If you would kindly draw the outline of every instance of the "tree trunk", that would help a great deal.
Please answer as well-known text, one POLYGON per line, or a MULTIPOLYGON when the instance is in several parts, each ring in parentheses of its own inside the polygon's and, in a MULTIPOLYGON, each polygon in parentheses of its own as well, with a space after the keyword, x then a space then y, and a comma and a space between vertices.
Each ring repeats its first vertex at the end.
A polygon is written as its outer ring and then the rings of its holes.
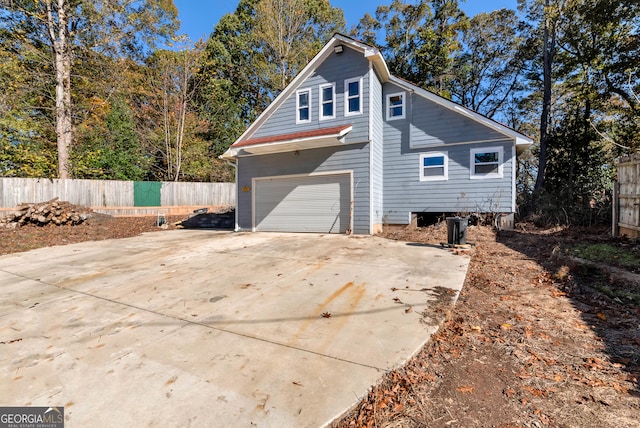
MULTIPOLYGON (((550 22, 551 18, 546 16, 545 17, 543 40, 543 102, 540 123, 540 149, 538 171, 534 189, 534 193, 539 194, 542 190, 544 186, 544 179, 547 161, 548 142, 549 134, 550 111, 552 80, 552 67, 555 51, 555 23, 550 22)), ((550 0, 545 0, 545 11, 549 9, 550 0)))
POLYGON ((53 6, 51 0, 46 0, 47 24, 54 52, 56 107, 56 130, 58 154, 58 176, 62 179, 69 178, 69 149, 73 141, 73 130, 71 100, 71 69, 72 65, 71 54, 68 37, 68 18, 67 13, 68 5, 66 0, 57 0, 57 23, 53 11, 53 6))

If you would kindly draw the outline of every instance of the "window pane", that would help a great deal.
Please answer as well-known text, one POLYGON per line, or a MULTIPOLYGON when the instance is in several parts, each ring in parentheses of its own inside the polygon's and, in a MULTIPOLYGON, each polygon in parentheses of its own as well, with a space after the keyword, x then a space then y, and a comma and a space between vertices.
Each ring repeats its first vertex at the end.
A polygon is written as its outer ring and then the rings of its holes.
POLYGON ((444 167, 433 167, 431 168, 423 168, 423 176, 426 177, 443 177, 444 175, 444 167))
POLYGON ((309 109, 308 107, 306 108, 300 108, 299 111, 299 121, 305 121, 309 120, 309 109))
POLYGON ((349 102, 348 112, 356 112, 360 110, 360 101, 359 97, 355 97, 357 98, 352 98, 348 100, 349 102))
POLYGON ((348 97, 360 95, 359 94, 359 82, 350 82, 348 86, 348 97))
POLYGON ((328 116, 333 116, 333 103, 326 103, 324 104, 323 105, 323 116, 327 117, 328 116))
POLYGON ((475 167, 475 174, 488 174, 493 173, 498 174, 499 172, 498 165, 496 164, 477 164, 475 167))
POLYGON ((425 157, 423 160, 423 165, 424 167, 437 166, 444 166, 444 157, 442 156, 435 156, 433 157, 425 157))
POLYGON ((333 88, 331 87, 327 87, 322 89, 322 96, 323 102, 332 101, 333 99, 333 88))
POLYGON ((308 106, 309 102, 309 96, 308 92, 304 92, 306 93, 300 93, 299 96, 299 105, 300 107, 304 107, 308 106))
POLYGON ((475 156, 475 162, 478 163, 495 163, 499 162, 499 156, 498 152, 486 152, 484 153, 476 153, 475 156))
POLYGON ((393 117, 398 116, 402 116, 402 106, 398 106, 400 107, 392 107, 391 110, 391 116, 393 117))
POLYGON ((402 103, 402 97, 401 95, 397 95, 389 98, 390 100, 390 105, 392 106, 401 105, 402 103))

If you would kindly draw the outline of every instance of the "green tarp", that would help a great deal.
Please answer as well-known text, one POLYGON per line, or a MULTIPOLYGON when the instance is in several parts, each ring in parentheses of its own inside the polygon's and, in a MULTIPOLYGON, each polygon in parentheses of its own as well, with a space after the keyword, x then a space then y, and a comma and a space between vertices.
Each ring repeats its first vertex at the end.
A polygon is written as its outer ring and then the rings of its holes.
POLYGON ((134 207, 155 206, 161 206, 161 192, 162 182, 136 182, 134 184, 134 207))

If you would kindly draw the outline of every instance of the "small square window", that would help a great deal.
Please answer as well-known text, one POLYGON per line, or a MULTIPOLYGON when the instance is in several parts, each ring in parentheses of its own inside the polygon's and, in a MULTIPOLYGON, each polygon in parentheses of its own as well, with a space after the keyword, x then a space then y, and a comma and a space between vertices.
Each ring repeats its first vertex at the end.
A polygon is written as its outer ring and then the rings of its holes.
POLYGON ((329 119, 335 118, 335 85, 333 84, 320 85, 320 120, 329 119))
POLYGON ((470 165, 470 179, 496 178, 503 178, 503 147, 492 147, 490 148, 480 148, 471 150, 470 165))
POLYGON ((401 119, 405 118, 405 93, 388 94, 386 98, 387 102, 386 111, 387 120, 401 119))
POLYGON ((429 181, 448 180, 448 156, 446 152, 444 153, 436 153, 420 154, 420 181, 429 181))
POLYGON ((362 79, 360 78, 345 80, 345 116, 360 114, 362 113, 362 79))
POLYGON ((311 105, 310 101, 311 97, 311 89, 306 89, 304 90, 300 90, 296 92, 296 108, 297 114, 296 119, 296 123, 307 123, 311 121, 311 105))

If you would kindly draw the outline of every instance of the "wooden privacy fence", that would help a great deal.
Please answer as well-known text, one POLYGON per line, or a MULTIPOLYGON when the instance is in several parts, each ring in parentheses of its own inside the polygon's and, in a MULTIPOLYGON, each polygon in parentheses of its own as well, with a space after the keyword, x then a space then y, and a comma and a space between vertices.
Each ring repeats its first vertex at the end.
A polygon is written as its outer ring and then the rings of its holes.
POLYGON ((640 236, 640 154, 633 154, 618 158, 616 162, 618 176, 618 180, 614 185, 614 191, 612 220, 612 230, 613 236, 620 236, 625 235, 629 237, 636 237, 640 236))
POLYGON ((165 214, 170 215, 185 215, 199 208, 213 209, 223 206, 235 206, 235 183, 148 182, 118 181, 103 180, 0 178, 0 215, 9 212, 20 203, 34 203, 46 201, 55 198, 75 204, 90 207, 96 212, 120 216, 149 215, 165 214))

